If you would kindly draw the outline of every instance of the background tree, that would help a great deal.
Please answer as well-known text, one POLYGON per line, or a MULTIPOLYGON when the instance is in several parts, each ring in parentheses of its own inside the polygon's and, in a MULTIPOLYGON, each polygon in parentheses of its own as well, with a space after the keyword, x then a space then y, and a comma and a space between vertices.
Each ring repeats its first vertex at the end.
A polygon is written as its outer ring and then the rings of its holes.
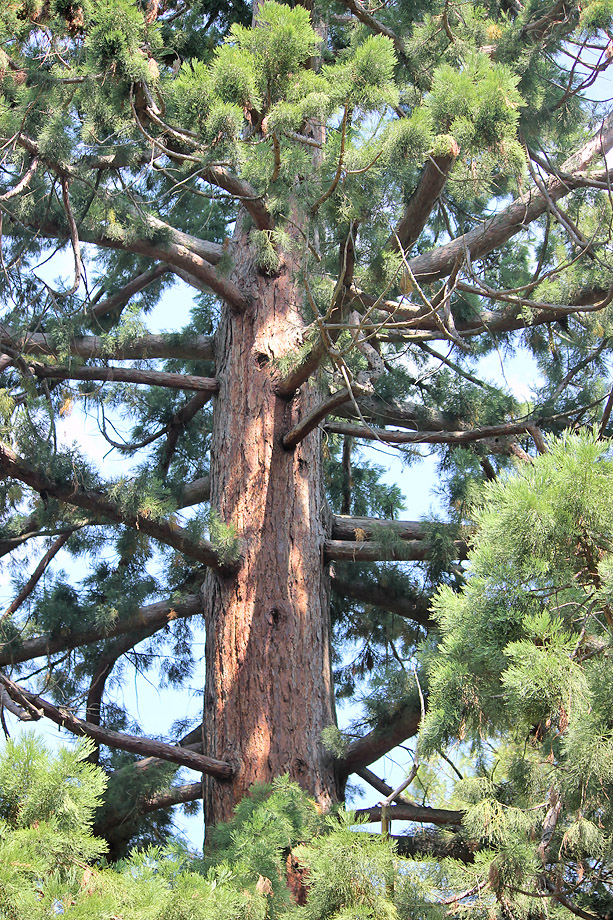
MULTIPOLYGON (((206 823, 227 818, 251 784, 287 772, 324 806, 342 797, 346 777, 357 772, 381 791, 387 786, 364 768, 418 731, 422 705, 412 669, 418 644, 430 629, 429 593, 439 580, 460 586, 465 502, 471 483, 545 449, 544 432, 596 422, 608 434, 613 401, 607 370, 609 340, 612 116, 588 101, 589 89, 609 63, 612 9, 608 3, 387 4, 372 10, 361 2, 254 5, 113 0, 15 2, 0 13, 2 170, 3 440, 0 452, 4 498, 2 552, 17 560, 17 594, 2 618, 3 699, 21 718, 46 717, 105 746, 99 756, 110 775, 105 834, 110 838, 128 811, 133 817, 200 796, 200 784, 166 787, 178 764, 203 771, 206 823), (207 633, 203 728, 176 727, 165 742, 141 737, 135 719, 105 697, 107 682, 131 663, 144 670, 165 650, 164 679, 181 685, 193 665, 190 625, 202 614, 207 633), (404 500, 361 451, 368 441, 395 446, 408 463, 428 444, 437 452, 450 515, 442 522, 395 522, 404 500), (102 438, 130 460, 125 477, 112 479, 58 435, 59 420, 76 405, 98 413, 102 438), (527 405, 479 375, 478 360, 491 351, 509 355, 523 345, 540 360, 541 386, 527 405), (178 278, 197 294, 188 325, 163 336, 147 332, 146 314, 178 278), (343 696, 365 694, 364 719, 332 752, 335 688, 343 696), (39 263, 66 247, 73 254, 72 280, 42 281, 39 263), (90 569, 79 581, 49 567, 59 550, 85 558, 90 569)), ((456 823, 462 815, 402 806, 413 820, 456 823)))

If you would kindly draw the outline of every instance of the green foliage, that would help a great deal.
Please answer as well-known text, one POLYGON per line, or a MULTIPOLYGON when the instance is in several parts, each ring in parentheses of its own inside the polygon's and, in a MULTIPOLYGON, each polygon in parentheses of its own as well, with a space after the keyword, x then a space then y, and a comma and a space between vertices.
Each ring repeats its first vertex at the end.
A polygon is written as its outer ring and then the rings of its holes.
POLYGON ((233 524, 227 524, 221 520, 216 512, 212 510, 208 516, 208 524, 210 540, 214 547, 219 559, 222 564, 230 564, 236 561, 239 555, 240 549, 240 545, 236 529, 233 524))
POLYGON ((97 862, 105 847, 91 833, 92 815, 105 785, 101 769, 84 762, 91 748, 85 743, 52 757, 39 742, 28 736, 18 746, 9 741, 0 757, 0 909, 3 917, 15 920, 67 912, 76 918, 120 916, 133 920, 144 916, 161 920, 263 920, 267 917, 291 918, 306 917, 320 918, 355 916, 390 918, 397 916, 390 894, 398 867, 388 840, 352 830, 354 820, 351 814, 323 819, 315 805, 297 785, 284 776, 267 786, 256 787, 236 808, 234 819, 211 832, 205 860, 197 860, 179 845, 142 850, 112 868, 97 862), (309 897, 306 909, 297 907, 290 899, 286 866, 288 854, 299 863, 309 897))
MULTIPOLYGON (((578 48, 603 57, 613 21, 612 0, 565 4, 404 0, 364 4, 379 24, 374 29, 338 2, 267 2, 257 6, 241 0, 165 0, 8 0, 0 5, 0 88, 3 371, 0 404, 3 441, 65 487, 109 494, 131 521, 173 521, 187 483, 211 472, 212 405, 197 410, 186 391, 35 378, 31 360, 80 371, 94 360, 74 344, 85 334, 106 365, 148 333, 149 313, 176 276, 169 273, 103 317, 92 308, 156 265, 204 267, 213 286, 255 263, 261 274, 256 283, 292 291, 290 347, 267 367, 278 378, 299 366, 323 339, 328 356, 320 371, 321 400, 354 377, 370 392, 363 404, 366 423, 441 432, 542 417, 550 433, 569 423, 600 424, 608 395, 613 308, 590 309, 609 289, 611 204, 608 188, 579 186, 522 232, 483 256, 464 248, 448 280, 424 276, 417 291, 404 262, 488 223, 514 196, 532 196, 527 149, 555 170, 589 137, 602 116, 588 99, 596 72, 572 65, 578 48), (436 158, 452 155, 456 163, 410 252, 390 251, 390 235, 436 158), (109 479, 105 443, 98 471, 64 440, 70 408, 94 417, 129 466, 109 479), (520 345, 535 355, 541 380, 524 405, 504 386, 481 379, 481 357, 509 358, 520 345), (66 259, 71 218, 60 186, 64 182, 82 245, 83 285, 70 296, 65 276, 52 283, 45 267, 53 238, 66 259), (550 310, 548 304, 590 306, 578 319, 550 310), (43 356, 27 352, 25 337, 43 335, 43 356), (266 225, 246 210, 267 207, 266 225), (320 336, 322 318, 332 320, 329 337, 320 336), (18 183, 35 164, 36 169, 17 195, 18 183), (229 181, 214 185, 212 168, 229 181)), ((164 849, 135 856, 115 872, 97 867, 85 885, 80 864, 48 872, 41 892, 12 849, 6 872, 18 874, 25 902, 0 902, 8 916, 48 916, 58 901, 76 917, 184 917, 437 917, 466 912, 534 917, 544 903, 553 919, 563 908, 543 898, 539 841, 553 788, 565 805, 551 844, 552 875, 571 892, 586 877, 585 911, 605 916, 610 907, 596 861, 609 873, 613 746, 610 635, 613 601, 610 457, 597 438, 551 445, 550 454, 509 477, 509 452, 535 454, 530 438, 504 438, 439 449, 439 494, 449 507, 449 521, 421 523, 423 563, 336 565, 334 580, 376 589, 374 603, 335 595, 332 606, 336 692, 361 704, 353 728, 387 733, 396 719, 419 709, 415 672, 429 702, 423 745, 434 754, 419 776, 420 796, 464 808, 474 863, 428 862, 395 873, 388 845, 321 821, 306 798, 286 780, 254 793, 217 840, 204 874, 185 854, 164 849), (306 908, 290 905, 282 876, 290 847, 311 866, 306 908), (459 743, 464 781, 441 778, 442 746, 459 743), (457 561, 466 520, 481 533, 467 567, 457 561), (427 618, 428 596, 438 582, 439 635, 427 618), (433 901, 476 888, 458 907, 433 901), (500 478, 475 501, 483 475, 500 478), (273 888, 272 898, 256 889, 260 874, 273 888)), ((8 573, 17 592, 26 585, 43 539, 75 526, 69 552, 86 573, 51 568, 15 615, 0 624, 2 642, 17 648, 32 637, 132 622, 140 603, 198 590, 204 573, 193 560, 157 551, 154 539, 38 494, 26 482, 0 481, 3 551, 15 550, 8 573)), ((406 505, 401 490, 366 453, 326 432, 324 487, 333 511, 380 518, 373 542, 386 557, 405 549, 393 524, 406 505)), ((127 761, 102 751, 101 760, 112 777, 99 823, 117 818, 113 858, 171 832, 165 819, 142 819, 141 802, 170 783, 170 767, 135 780, 127 761)), ((119 684, 130 666, 154 673, 156 683, 187 684, 200 639, 182 619, 120 658, 113 679, 119 684)), ((201 335, 215 335, 223 306, 207 288, 184 329, 163 340, 180 356, 163 362, 142 351, 134 368, 213 377, 214 363, 189 350, 201 335)), ((120 647, 108 636, 95 646, 49 656, 44 691, 77 710, 101 661, 120 647)), ((193 541, 208 535, 223 565, 239 560, 239 534, 205 503, 184 524, 193 541)), ((104 701, 102 722, 117 729, 138 730, 120 704, 104 701)), ((58 852, 53 820, 34 796, 45 823, 39 835, 50 854, 58 852)), ((350 736, 329 726, 324 740, 341 757, 350 736)), ((223 313, 217 357, 239 319, 223 313)), ((397 451, 406 465, 420 459, 427 448, 422 443, 397 451)), ((303 411, 303 389, 275 429, 303 411)), ((15 664, 14 677, 31 675, 30 665, 15 664)), ((10 828, 32 838, 33 827, 10 828)))
MULTIPOLYGON (((613 473, 609 444, 595 435, 571 436, 549 441, 547 453, 486 487, 473 513, 478 528, 470 555, 467 583, 458 594, 443 586, 433 598, 441 633, 440 645, 429 666, 429 708, 420 743, 430 752, 459 737, 483 752, 483 774, 455 784, 455 803, 465 810, 465 830, 492 850, 489 873, 495 872, 495 893, 514 899, 513 890, 532 888, 543 861, 559 859, 571 879, 574 854, 592 849, 592 858, 610 849, 608 799, 613 781, 610 764, 613 715, 606 687, 610 678, 610 612, 607 580, 611 565, 613 473), (544 813, 554 791, 564 805, 540 856, 535 852, 544 826, 544 813)), ((587 890, 597 883, 588 876, 587 890)))

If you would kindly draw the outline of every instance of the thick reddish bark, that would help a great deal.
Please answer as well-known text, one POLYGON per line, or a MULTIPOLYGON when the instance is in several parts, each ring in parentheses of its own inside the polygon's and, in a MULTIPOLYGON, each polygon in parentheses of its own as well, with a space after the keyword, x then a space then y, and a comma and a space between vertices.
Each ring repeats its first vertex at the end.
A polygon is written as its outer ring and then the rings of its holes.
POLYGON ((330 660, 329 575, 323 563, 323 547, 332 523, 322 488, 321 433, 314 429, 293 451, 284 449, 281 438, 320 400, 315 384, 306 384, 290 401, 275 394, 273 376, 274 360, 296 346, 303 324, 301 313, 302 297, 288 264, 273 278, 263 276, 253 263, 246 236, 236 240, 233 281, 251 301, 251 307, 239 314, 226 308, 218 331, 216 364, 219 392, 215 404, 211 470, 211 504, 224 522, 234 524, 241 542, 241 558, 237 572, 210 572, 203 589, 207 637, 204 718, 204 748, 209 756, 226 758, 237 770, 230 783, 204 778, 205 821, 210 825, 226 819, 251 785, 288 773, 325 807, 339 796, 334 766, 321 741, 321 731, 335 720, 330 660))

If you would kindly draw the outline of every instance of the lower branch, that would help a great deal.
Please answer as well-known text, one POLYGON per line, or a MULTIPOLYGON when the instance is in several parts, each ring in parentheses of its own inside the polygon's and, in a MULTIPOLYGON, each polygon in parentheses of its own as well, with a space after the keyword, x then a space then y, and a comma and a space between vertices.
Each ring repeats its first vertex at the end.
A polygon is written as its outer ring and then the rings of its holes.
POLYGON ((344 775, 348 775, 374 762, 410 737, 416 736, 421 718, 421 705, 417 703, 413 706, 406 706, 390 724, 383 727, 377 727, 366 735, 350 744, 344 756, 337 761, 338 771, 344 775))
MULTIPOLYGON (((398 803, 387 807, 389 808, 389 821, 399 820, 440 825, 460 825, 463 818, 463 812, 452 810, 431 808, 426 806, 409 805, 404 803, 398 803)), ((358 809, 355 813, 356 817, 366 817, 371 822, 381 822, 382 807, 378 805, 370 808, 358 809)))
POLYGON ((152 755, 164 760, 213 776, 220 780, 230 780, 236 771, 230 763, 217 760, 189 750, 152 739, 106 729, 78 718, 66 710, 57 707, 37 695, 27 691, 0 673, 0 681, 14 701, 25 708, 33 707, 57 725, 78 736, 84 736, 111 747, 142 755, 152 755))
POLYGON ((413 620, 424 627, 433 624, 429 614, 430 600, 425 595, 411 597, 397 592, 381 584, 365 584, 355 581, 344 580, 333 573, 331 581, 332 590, 341 595, 364 604, 379 607, 402 617, 413 620))
MULTIPOLYGON (((425 540, 415 540, 400 542, 392 546, 388 546, 374 541, 352 541, 330 540, 324 543, 324 557, 326 561, 424 561, 430 556, 430 548, 425 540)), ((456 550, 455 559, 466 559, 467 549, 465 541, 455 541, 456 550)))

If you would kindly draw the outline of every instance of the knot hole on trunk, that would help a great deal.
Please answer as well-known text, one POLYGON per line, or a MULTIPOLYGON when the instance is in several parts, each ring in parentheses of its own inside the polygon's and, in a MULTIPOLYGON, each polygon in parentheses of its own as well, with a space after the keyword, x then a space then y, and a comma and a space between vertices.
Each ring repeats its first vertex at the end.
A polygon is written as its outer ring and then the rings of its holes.
POLYGON ((270 356, 263 352, 259 352, 255 354, 255 363, 260 369, 264 369, 269 364, 271 360, 270 356))

